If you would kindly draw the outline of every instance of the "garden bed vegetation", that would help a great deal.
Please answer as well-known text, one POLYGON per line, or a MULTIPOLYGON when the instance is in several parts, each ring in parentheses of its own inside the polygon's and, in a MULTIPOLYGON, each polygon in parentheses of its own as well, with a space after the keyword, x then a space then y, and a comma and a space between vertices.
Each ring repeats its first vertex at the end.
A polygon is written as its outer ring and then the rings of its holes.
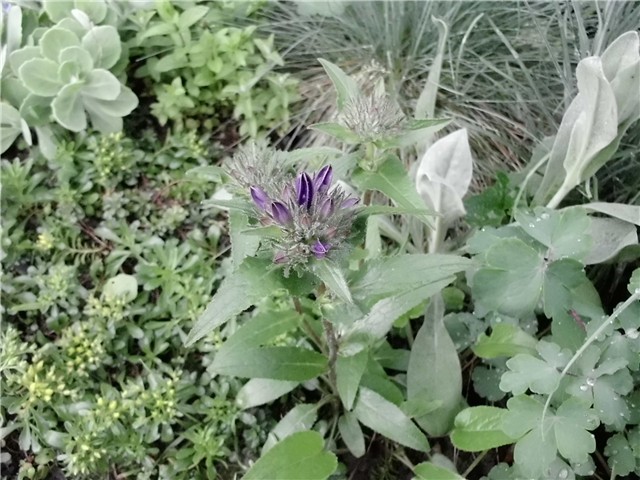
POLYGON ((418 479, 548 480, 636 478, 640 473, 640 77, 640 8, 636 2, 182 1, 24 0, 3 3, 1 52, 2 324, 0 330, 0 466, 3 478, 28 479, 418 479))

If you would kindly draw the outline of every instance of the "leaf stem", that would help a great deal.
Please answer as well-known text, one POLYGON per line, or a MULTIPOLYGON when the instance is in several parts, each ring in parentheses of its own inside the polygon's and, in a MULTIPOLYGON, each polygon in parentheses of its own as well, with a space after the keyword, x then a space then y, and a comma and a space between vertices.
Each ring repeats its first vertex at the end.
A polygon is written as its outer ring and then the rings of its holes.
POLYGON ((339 344, 333 326, 330 321, 323 319, 322 321, 328 347, 329 380, 334 391, 337 391, 336 368, 336 364, 339 344))
POLYGON ((465 478, 469 477, 468 476, 482 460, 485 457, 489 450, 485 450, 478 455, 465 471, 462 475, 465 478))

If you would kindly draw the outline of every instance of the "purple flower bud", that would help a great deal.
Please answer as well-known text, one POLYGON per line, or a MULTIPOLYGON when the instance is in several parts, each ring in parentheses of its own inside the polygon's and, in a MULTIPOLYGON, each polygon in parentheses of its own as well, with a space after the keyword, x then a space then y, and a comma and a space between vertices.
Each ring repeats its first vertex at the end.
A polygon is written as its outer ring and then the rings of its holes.
POLYGON ((341 209, 345 209, 350 208, 354 206, 358 203, 359 203, 359 199, 355 197, 349 197, 343 201, 340 206, 341 209))
POLYGON ((332 178, 332 166, 328 165, 322 168, 314 177, 314 186, 317 191, 326 191, 331 184, 332 178))
POLYGON ((313 183, 309 175, 305 172, 300 174, 296 179, 297 201, 299 206, 306 206, 308 210, 311 206, 314 194, 313 183))
POLYGON ((331 247, 330 244, 322 242, 318 239, 310 248, 316 257, 316 258, 320 259, 325 258, 331 247))
POLYGON ((253 200, 256 205, 262 210, 266 209, 269 201, 270 201, 268 196, 265 191, 260 188, 261 187, 253 186, 250 189, 250 193, 253 200))
POLYGON ((319 211, 320 216, 322 219, 326 218, 332 214, 334 209, 334 202, 332 198, 327 198, 320 204, 319 211))
POLYGON ((271 214, 273 219, 278 223, 282 225, 285 225, 291 222, 292 218, 288 208, 282 203, 277 201, 273 201, 271 207, 271 214))
POLYGON ((282 264, 288 262, 288 258, 284 251, 277 251, 274 256, 273 259, 273 263, 278 264, 282 264))

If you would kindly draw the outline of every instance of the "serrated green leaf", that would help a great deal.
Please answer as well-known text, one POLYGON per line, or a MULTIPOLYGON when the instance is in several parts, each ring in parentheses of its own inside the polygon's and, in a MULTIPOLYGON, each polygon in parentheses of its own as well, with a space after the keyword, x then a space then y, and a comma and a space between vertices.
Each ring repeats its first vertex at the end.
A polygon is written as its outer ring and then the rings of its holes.
POLYGON ((334 454, 324 451, 324 442, 321 435, 316 432, 309 431, 295 433, 278 443, 259 459, 245 475, 242 480, 264 480, 268 479, 289 480, 325 480, 337 469, 337 460, 334 454))
POLYGON ((373 430, 390 439, 407 447, 421 451, 428 451, 430 447, 426 437, 407 416, 403 413, 401 409, 375 392, 366 388, 361 388, 353 412, 360 422, 373 430))
POLYGON ((189 334, 184 345, 189 346, 226 322, 231 318, 253 305, 277 289, 283 286, 281 272, 273 267, 270 261, 253 258, 247 258, 235 272, 227 276, 218 289, 212 300, 199 318, 189 334))
POLYGON ((520 353, 526 353, 535 354, 536 348, 537 340, 523 331, 518 327, 512 324, 500 323, 492 327, 492 331, 490 337, 483 333, 478 339, 477 343, 471 348, 478 357, 483 358, 511 357, 520 353))
MULTIPOLYGON (((417 192, 404 167, 400 160, 391 156, 383 163, 376 172, 371 172, 362 170, 354 172, 352 180, 361 190, 376 190, 381 192, 388 196, 398 207, 409 209, 425 209, 425 203, 417 192)), ((423 215, 417 215, 417 218, 427 225, 431 227, 433 222, 429 216, 423 215)))
POLYGON ((427 399, 440 402, 440 406, 434 411, 423 416, 416 418, 416 422, 428 433, 433 436, 441 436, 447 433, 453 424, 453 420, 459 408, 462 388, 462 381, 461 368, 456 348, 444 325, 443 319, 444 307, 441 298, 437 297, 432 298, 426 312, 423 324, 417 334, 412 347, 407 374, 407 396, 408 400, 419 399, 427 399))
POLYGON ((357 393, 360 382, 366 368, 369 356, 369 350, 364 350, 354 355, 346 357, 344 356, 338 356, 336 363, 336 373, 337 387, 340 398, 346 410, 351 410, 357 393))

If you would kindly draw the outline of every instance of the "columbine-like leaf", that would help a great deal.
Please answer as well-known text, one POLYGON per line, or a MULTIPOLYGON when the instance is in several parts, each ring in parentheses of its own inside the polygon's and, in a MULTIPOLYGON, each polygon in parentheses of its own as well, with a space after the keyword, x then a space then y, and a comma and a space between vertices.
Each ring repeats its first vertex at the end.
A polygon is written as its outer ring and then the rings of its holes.
POLYGON ((444 325, 443 319, 444 307, 441 299, 436 295, 428 306, 423 324, 417 334, 412 347, 407 374, 407 396, 408 400, 425 399, 440 402, 440 406, 435 410, 423 416, 416 418, 416 422, 432 436, 441 436, 448 432, 453 423, 453 419, 459 408, 462 386, 462 378, 460 364, 456 349, 444 325))
POLYGON ((407 416, 403 413, 401 409, 375 392, 366 388, 361 387, 358 398, 353 412, 359 421, 373 430, 390 439, 407 447, 422 451, 428 451, 430 447, 426 437, 407 416))
POLYGON ((502 323, 493 326, 490 337, 483 333, 479 338, 473 349, 474 353, 481 358, 511 357, 520 353, 527 353, 534 354, 537 340, 523 331, 518 327, 511 324, 502 323))
POLYGON ((617 433, 608 439, 604 452, 607 457, 607 462, 611 469, 618 475, 624 476, 633 473, 638 473, 637 465, 639 461, 634 452, 625 435, 621 433, 617 433))
POLYGON ((310 431, 294 433, 278 443, 256 462, 243 478, 243 480, 262 480, 269 479, 290 480, 325 480, 337 469, 337 460, 334 454, 324 451, 324 442, 320 434, 310 431))
POLYGON ((519 210, 515 212, 515 218, 522 228, 532 237, 549 248, 548 257, 553 260, 566 257, 581 260, 591 248, 591 239, 588 233, 590 220, 582 208, 573 208, 560 211, 538 207, 532 214, 519 210))

